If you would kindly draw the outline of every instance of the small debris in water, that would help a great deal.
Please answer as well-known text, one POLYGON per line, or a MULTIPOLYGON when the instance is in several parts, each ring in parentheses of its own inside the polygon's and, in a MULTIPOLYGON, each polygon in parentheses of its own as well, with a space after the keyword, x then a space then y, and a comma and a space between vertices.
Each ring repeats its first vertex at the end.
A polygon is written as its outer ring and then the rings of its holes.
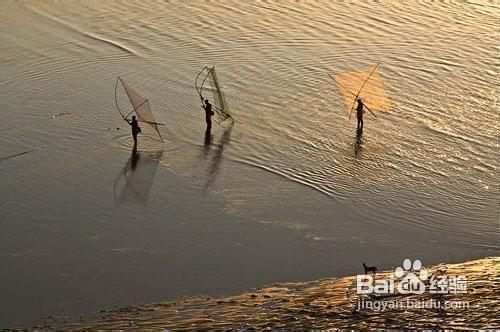
POLYGON ((53 119, 57 117, 68 115, 72 115, 71 114, 70 112, 61 112, 61 113, 54 115, 51 116, 52 120, 53 119))

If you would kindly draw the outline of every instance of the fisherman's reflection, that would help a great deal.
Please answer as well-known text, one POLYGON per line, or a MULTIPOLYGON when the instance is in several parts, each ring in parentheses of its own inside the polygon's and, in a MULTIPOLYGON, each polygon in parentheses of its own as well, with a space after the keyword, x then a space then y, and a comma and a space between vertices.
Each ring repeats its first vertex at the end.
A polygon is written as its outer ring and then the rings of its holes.
POLYGON ((213 140, 213 135, 211 133, 211 127, 207 127, 205 133, 204 139, 204 143, 205 147, 209 147, 213 140))
POLYGON ((163 153, 163 151, 142 153, 133 149, 131 155, 127 162, 115 181, 114 188, 114 196, 116 205, 129 204, 137 204, 144 205, 148 202, 149 196, 157 169, 163 153))
POLYGON ((355 151, 355 156, 357 156, 361 153, 362 147, 362 141, 363 129, 361 128, 356 130, 356 134, 355 151))
POLYGON ((205 145, 207 153, 210 153, 212 157, 210 158, 209 163, 207 181, 204 187, 205 191, 213 183, 217 176, 220 170, 221 163, 223 159, 223 154, 225 146, 229 145, 231 133, 235 122, 231 122, 227 128, 224 131, 217 143, 213 144, 213 137, 210 132, 205 133, 205 145), (210 146, 213 146, 213 149, 210 149, 210 146))
MULTIPOLYGON (((133 148, 131 156, 128 163, 130 163, 131 169, 133 171, 137 170, 136 169, 141 156, 140 152, 133 148)), ((125 171, 127 167, 126 165, 125 169, 125 171)))

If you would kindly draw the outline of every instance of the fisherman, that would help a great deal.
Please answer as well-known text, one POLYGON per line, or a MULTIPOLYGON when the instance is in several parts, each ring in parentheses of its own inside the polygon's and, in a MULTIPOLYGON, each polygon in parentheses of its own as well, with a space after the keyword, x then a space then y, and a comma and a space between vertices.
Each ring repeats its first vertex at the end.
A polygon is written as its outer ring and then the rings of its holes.
POLYGON ((363 130, 363 121, 364 105, 361 99, 359 97, 357 100, 357 104, 358 103, 356 108, 357 112, 357 130, 358 132, 363 130))
POLYGON ((131 120, 125 119, 127 122, 131 127, 134 143, 134 145, 133 150, 136 151, 137 149, 137 134, 141 132, 141 128, 140 128, 135 116, 134 117, 133 115, 131 120))
MULTIPOLYGON (((210 131, 212 124, 211 118, 214 114, 214 112, 212 110, 212 106, 208 99, 205 99, 204 102, 203 107, 205 111, 207 127, 207 131, 210 131)), ((203 99, 204 98, 200 97, 202 102, 203 104, 203 99)))

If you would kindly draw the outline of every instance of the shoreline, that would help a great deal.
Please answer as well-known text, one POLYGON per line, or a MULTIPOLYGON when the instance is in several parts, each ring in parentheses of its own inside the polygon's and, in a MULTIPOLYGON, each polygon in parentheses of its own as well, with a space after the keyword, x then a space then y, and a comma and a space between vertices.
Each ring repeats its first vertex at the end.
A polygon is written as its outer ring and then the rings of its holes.
MULTIPOLYGON (((453 276, 462 275, 467 277, 467 292, 462 294, 394 294, 380 297, 360 295, 356 294, 356 276, 337 278, 327 278, 313 281, 275 284, 238 294, 219 298, 200 296, 183 298, 178 300, 128 306, 116 309, 102 310, 89 317, 49 317, 32 328, 53 329, 156 329, 160 328, 173 329, 260 329, 267 328, 280 329, 303 328, 325 329, 330 328, 416 328, 491 329, 500 327, 497 309, 500 301, 500 257, 489 257, 457 264, 440 264, 430 267, 424 267, 430 276, 439 275, 453 276), (468 308, 386 308, 382 311, 371 308, 359 309, 359 301, 422 301, 447 302, 460 301, 468 303, 468 308)), ((394 271, 384 271, 376 274, 376 280, 388 280, 394 271)))

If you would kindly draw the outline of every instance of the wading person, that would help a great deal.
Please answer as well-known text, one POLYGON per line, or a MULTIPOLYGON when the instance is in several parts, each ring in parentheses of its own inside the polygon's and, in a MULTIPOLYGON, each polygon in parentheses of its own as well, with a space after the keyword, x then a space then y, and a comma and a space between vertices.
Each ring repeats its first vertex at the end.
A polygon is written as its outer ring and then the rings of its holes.
POLYGON ((357 103, 358 103, 356 108, 357 112, 357 129, 358 131, 362 131, 363 129, 363 121, 364 105, 361 99, 357 99, 357 103))
MULTIPOLYGON (((203 107, 205 111, 207 128, 207 131, 210 131, 212 124, 211 118, 214 114, 214 112, 212 110, 212 106, 208 99, 205 99, 204 102, 203 107)), ((203 98, 201 98, 201 99, 203 103, 203 98)))
POLYGON ((137 134, 141 132, 141 128, 140 128, 135 116, 134 117, 133 115, 131 120, 125 119, 127 122, 131 127, 134 143, 133 151, 137 150, 137 134))

